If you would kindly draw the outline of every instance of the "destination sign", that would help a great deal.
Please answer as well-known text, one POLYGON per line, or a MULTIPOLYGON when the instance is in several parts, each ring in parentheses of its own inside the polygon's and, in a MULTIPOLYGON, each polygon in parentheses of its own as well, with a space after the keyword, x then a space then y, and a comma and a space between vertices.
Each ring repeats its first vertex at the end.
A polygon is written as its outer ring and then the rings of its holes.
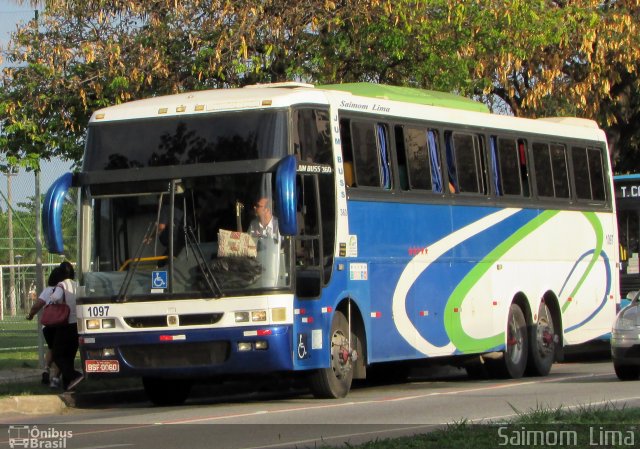
POLYGON ((616 198, 633 198, 640 197, 640 184, 636 185, 622 185, 616 186, 616 190, 615 192, 616 198))

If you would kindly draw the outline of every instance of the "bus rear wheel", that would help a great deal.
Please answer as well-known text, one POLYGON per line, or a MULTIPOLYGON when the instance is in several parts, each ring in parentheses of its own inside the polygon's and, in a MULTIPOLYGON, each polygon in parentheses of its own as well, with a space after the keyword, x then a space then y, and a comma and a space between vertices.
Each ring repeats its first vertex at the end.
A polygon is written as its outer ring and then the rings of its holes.
MULTIPOLYGON (((348 322, 344 314, 340 311, 336 311, 332 323, 330 341, 330 367, 314 371, 311 375, 310 380, 310 387, 315 397, 320 398, 341 398, 346 396, 350 390, 353 377, 354 366, 351 348, 349 346, 349 329, 348 322)), ((356 342, 356 336, 352 332, 351 337, 352 342, 356 342)))
POLYGON ((149 377, 145 377, 142 379, 145 392, 149 400, 156 406, 164 406, 179 405, 183 404, 190 394, 191 388, 191 382, 183 379, 169 379, 149 377))
POLYGON ((528 332, 524 315, 520 307, 516 304, 511 304, 508 316, 506 332, 506 346, 502 359, 495 361, 497 364, 491 363, 491 372, 496 374, 496 377, 513 378, 521 378, 523 375, 527 366, 528 350, 528 332))
POLYGON ((530 350, 527 368, 527 373, 536 376, 545 376, 549 374, 552 365, 555 359, 556 339, 554 323, 550 310, 546 304, 542 303, 539 308, 537 322, 531 327, 530 338, 530 350))

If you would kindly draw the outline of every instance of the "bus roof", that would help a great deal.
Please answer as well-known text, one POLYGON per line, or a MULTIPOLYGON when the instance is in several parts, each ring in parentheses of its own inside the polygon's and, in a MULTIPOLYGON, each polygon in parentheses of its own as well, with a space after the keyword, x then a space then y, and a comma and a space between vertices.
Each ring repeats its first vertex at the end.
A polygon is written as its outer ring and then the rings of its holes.
POLYGON ((295 104, 334 105, 345 111, 366 112, 394 117, 412 118, 435 122, 474 126, 480 128, 501 129, 546 135, 553 135, 602 142, 607 142, 604 133, 593 121, 571 118, 530 119, 489 113, 484 104, 457 95, 414 88, 392 86, 369 83, 353 83, 314 86, 302 83, 286 83, 261 84, 237 88, 205 90, 153 97, 112 106, 94 112, 90 123, 220 112, 234 112, 242 110, 285 107, 295 104))
POLYGON ((467 110, 477 112, 489 112, 489 108, 483 103, 460 96, 454 94, 417 88, 394 86, 361 82, 363 83, 350 83, 323 85, 315 86, 319 89, 336 90, 353 94, 359 96, 426 105, 446 107, 467 110))

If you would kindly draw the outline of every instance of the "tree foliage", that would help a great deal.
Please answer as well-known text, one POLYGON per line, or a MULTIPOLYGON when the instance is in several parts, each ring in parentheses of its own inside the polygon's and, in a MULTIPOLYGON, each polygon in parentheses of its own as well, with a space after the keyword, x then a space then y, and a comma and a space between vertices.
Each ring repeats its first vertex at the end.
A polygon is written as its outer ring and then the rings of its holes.
POLYGON ((639 110, 638 91, 640 1, 636 0, 462 0, 455 2, 447 0, 236 0, 100 0, 95 2, 48 0, 39 21, 22 25, 5 54, 11 68, 5 70, 0 108, 3 131, 0 141, 10 160, 25 164, 57 154, 77 161, 81 157, 83 129, 91 111, 107 105, 160 94, 296 79, 320 83, 367 81, 432 88, 483 98, 500 110, 520 116, 573 115, 595 119, 607 130, 622 171, 640 159, 637 124, 639 110))

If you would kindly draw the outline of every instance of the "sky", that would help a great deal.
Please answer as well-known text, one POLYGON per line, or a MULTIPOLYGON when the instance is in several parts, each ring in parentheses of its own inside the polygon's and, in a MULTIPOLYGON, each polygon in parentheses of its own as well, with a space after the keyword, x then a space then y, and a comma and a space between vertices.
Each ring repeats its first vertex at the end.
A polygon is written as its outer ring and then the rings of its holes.
MULTIPOLYGON (((0 47, 4 48, 8 42, 11 32, 15 31, 18 23, 30 20, 34 17, 34 9, 26 2, 22 5, 17 4, 17 2, 9 0, 0 0, 0 47)), ((33 172, 28 173, 23 171, 12 178, 12 192, 14 207, 16 202, 25 201, 28 197, 33 196, 35 183, 33 172)), ((41 189, 43 194, 53 181, 70 169, 70 163, 59 161, 46 161, 41 164, 41 189)), ((7 185, 6 176, 0 175, 0 190, 5 196, 7 192, 7 185)), ((6 211, 6 206, 4 198, 0 197, 0 208, 6 211)), ((0 149, 0 158, 2 158, 2 149, 0 149)))

